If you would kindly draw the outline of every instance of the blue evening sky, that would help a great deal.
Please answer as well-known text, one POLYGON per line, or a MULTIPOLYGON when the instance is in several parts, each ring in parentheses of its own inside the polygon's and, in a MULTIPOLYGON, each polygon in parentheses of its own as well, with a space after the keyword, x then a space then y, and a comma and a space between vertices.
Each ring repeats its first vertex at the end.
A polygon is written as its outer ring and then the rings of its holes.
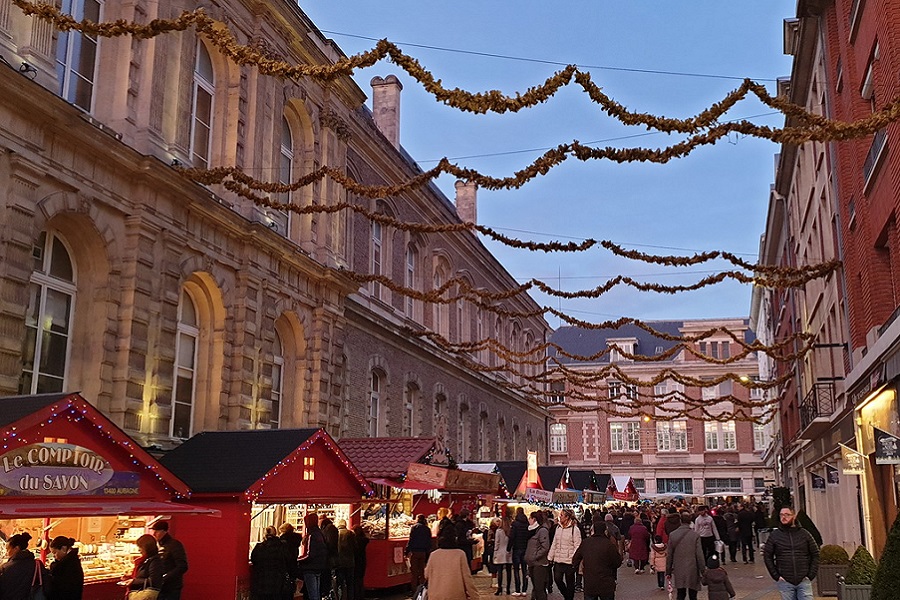
MULTIPOLYGON (((570 62, 582 66, 605 93, 632 110, 682 118, 695 115, 740 85, 743 76, 757 80, 775 94, 775 78, 790 75, 790 58, 782 53, 783 19, 794 16, 794 0, 637 0, 519 1, 459 0, 444 3, 401 0, 361 1, 310 0, 300 7, 348 56, 374 47, 375 39, 389 38, 447 85, 474 91, 497 89, 510 94, 538 84, 570 62), (515 60, 419 47, 426 46, 534 60, 515 60), (634 72, 629 70, 717 75, 709 77, 634 72)), ((763 229, 777 146, 771 142, 735 136, 664 165, 569 161, 516 191, 479 191, 478 222, 515 237, 538 240, 608 239, 643 252, 685 255, 706 250, 727 250, 754 261, 763 229)), ((624 147, 664 147, 684 138, 619 125, 573 84, 539 107, 503 115, 470 115, 440 104, 395 65, 386 61, 356 73, 356 80, 369 95, 371 78, 397 73, 403 83, 400 136, 403 147, 427 170, 444 155, 486 174, 504 176, 527 165, 547 149, 571 140, 624 147)), ((599 247, 582 253, 534 253, 483 240, 516 279, 539 278, 563 290, 590 289, 619 274, 666 284, 686 284, 731 266, 723 262, 677 269, 618 259, 599 247)), ((594 322, 626 316, 647 320, 747 316, 750 304, 750 287, 724 282, 706 290, 665 296, 622 287, 595 300, 560 301, 533 294, 538 303, 554 306, 575 317, 594 322)), ((750 118, 758 124, 781 126, 784 118, 752 98, 739 103, 724 119, 750 118)), ((454 179, 444 175, 437 183, 452 200, 454 179)), ((548 317, 551 326, 560 325, 555 317, 548 317)))

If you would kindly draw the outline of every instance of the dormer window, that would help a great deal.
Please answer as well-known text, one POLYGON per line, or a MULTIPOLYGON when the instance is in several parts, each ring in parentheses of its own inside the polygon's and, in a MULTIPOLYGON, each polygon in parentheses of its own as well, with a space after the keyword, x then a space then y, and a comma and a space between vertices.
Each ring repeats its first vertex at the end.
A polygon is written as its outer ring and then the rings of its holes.
POLYGON ((634 361, 632 357, 635 353, 635 349, 638 341, 634 338, 609 338, 607 341, 607 347, 609 350, 609 363, 622 362, 627 362, 634 361))

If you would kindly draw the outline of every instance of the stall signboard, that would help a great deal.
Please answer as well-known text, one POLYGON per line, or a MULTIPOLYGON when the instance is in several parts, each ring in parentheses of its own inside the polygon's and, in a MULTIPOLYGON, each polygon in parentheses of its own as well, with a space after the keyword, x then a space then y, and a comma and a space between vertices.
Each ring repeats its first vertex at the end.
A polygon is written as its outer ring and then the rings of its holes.
POLYGON ((604 504, 607 500, 607 494, 604 492, 595 491, 591 490, 583 490, 584 502, 588 504, 604 504))
POLYGON ((11 496, 27 495, 34 496, 65 496, 80 495, 103 496, 134 496, 140 493, 140 475, 132 472, 115 472, 107 458, 88 448, 68 443, 43 442, 25 445, 0 455, 0 495, 11 496))
POLYGON ((457 470, 450 470, 446 472, 445 489, 453 491, 480 493, 494 493, 498 490, 500 477, 499 474, 457 470))
POLYGON ((427 484, 432 486, 437 489, 444 488, 447 482, 448 472, 446 468, 418 463, 410 463, 406 475, 406 480, 417 483, 427 484))
POLYGON ((525 490, 525 500, 534 503, 551 503, 553 500, 553 493, 554 492, 536 488, 530 488, 525 490))
POLYGON ((553 502, 556 504, 574 504, 578 502, 579 498, 578 499, 579 494, 575 491, 561 490, 553 492, 553 502))

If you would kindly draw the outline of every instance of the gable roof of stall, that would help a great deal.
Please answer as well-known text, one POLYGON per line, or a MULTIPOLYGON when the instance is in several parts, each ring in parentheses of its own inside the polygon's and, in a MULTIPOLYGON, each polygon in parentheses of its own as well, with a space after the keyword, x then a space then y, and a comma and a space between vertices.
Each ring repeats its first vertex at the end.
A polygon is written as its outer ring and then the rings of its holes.
POLYGON ((436 447, 435 438, 404 438, 341 438, 338 444, 365 477, 371 481, 382 483, 401 480, 408 470, 410 463, 420 462, 436 447))
POLYGON ((162 457, 161 462, 182 478, 195 493, 216 494, 238 494, 248 492, 261 492, 267 481, 273 479, 281 469, 296 462, 313 444, 322 443, 334 453, 360 488, 360 496, 371 493, 371 488, 359 471, 324 429, 292 429, 221 431, 203 432, 194 436, 162 457))

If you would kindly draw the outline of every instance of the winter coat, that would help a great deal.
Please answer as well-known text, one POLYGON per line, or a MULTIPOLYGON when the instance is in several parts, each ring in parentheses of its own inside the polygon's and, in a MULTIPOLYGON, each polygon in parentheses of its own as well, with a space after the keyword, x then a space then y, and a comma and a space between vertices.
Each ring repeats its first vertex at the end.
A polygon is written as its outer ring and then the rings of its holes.
POLYGON ((337 562, 338 546, 338 542, 339 534, 336 526, 329 520, 323 521, 321 529, 323 535, 326 543, 327 553, 327 562, 328 568, 334 568, 337 562))
POLYGON ((572 560, 575 553, 582 541, 582 537, 580 529, 573 522, 567 527, 558 526, 552 541, 548 555, 548 561, 556 563, 572 564, 572 560))
POLYGON ((681 526, 681 519, 679 513, 669 513, 666 517, 664 528, 665 535, 663 537, 664 541, 668 542, 669 536, 676 530, 681 526))
POLYGON ((509 538, 508 547, 512 552, 514 556, 518 554, 524 554, 529 539, 533 533, 529 528, 528 520, 523 514, 515 518, 511 525, 510 540, 509 538))
POLYGON ((54 561, 50 566, 50 572, 53 577, 53 591, 48 600, 83 600, 84 574, 77 548, 71 548, 61 560, 54 561))
POLYGON ((550 547, 549 530, 545 525, 540 525, 532 529, 532 535, 527 543, 525 555, 525 561, 528 566, 545 566, 549 564, 548 555, 550 547))
POLYGON ((741 537, 751 537, 753 534, 753 528, 755 520, 754 513, 744 507, 737 514, 739 533, 741 537))
POLYGON ((724 541, 728 540, 727 531, 727 523, 722 515, 717 514, 713 518, 714 524, 716 528, 717 535, 717 539, 724 541))
POLYGON ((512 560, 512 554, 508 548, 509 544, 509 538, 502 527, 497 529, 495 535, 495 539, 493 559, 494 564, 511 564, 512 560))
POLYGON ((253 549, 250 556, 251 568, 251 598, 273 597, 282 595, 287 587, 289 577, 295 569, 294 560, 291 556, 292 550, 284 541, 277 537, 270 537, 256 544, 253 549))
POLYGON ((701 574, 705 569, 705 561, 699 535, 685 523, 670 535, 668 548, 666 572, 672 576, 673 587, 677 589, 683 588, 701 590, 701 574))
POLYGON ((709 569, 701 576, 702 584, 708 586, 708 600, 728 600, 735 596, 735 591, 731 583, 726 570, 721 567, 714 569, 709 569))
POLYGON ((666 543, 653 543, 650 548, 650 563, 657 572, 665 573, 668 547, 666 543))
POLYGON ((163 566, 163 574, 162 591, 174 591, 183 589, 183 579, 184 575, 188 570, 188 563, 185 549, 182 543, 167 533, 159 540, 159 553, 163 566))
POLYGON ((4 600, 28 600, 31 596, 31 586, 35 573, 36 563, 41 570, 41 576, 43 580, 45 593, 52 593, 52 576, 40 561, 36 561, 34 556, 30 551, 20 550, 13 558, 8 560, 0 566, 0 597, 4 600))
POLYGON ((325 536, 319 528, 310 529, 304 538, 303 545, 301 552, 302 557, 298 561, 298 566, 301 571, 310 572, 317 572, 322 571, 328 568, 328 549, 326 543, 325 536))
POLYGON ((726 512, 723 518, 726 520, 727 537, 726 539, 731 542, 735 542, 739 541, 740 535, 738 524, 737 515, 732 512, 726 512))
POLYGON ((621 519, 618 524, 620 531, 624 534, 626 539, 630 539, 629 534, 632 525, 636 522, 634 513, 626 513, 621 519))
POLYGON ((628 553, 630 558, 634 561, 645 561, 649 560, 650 533, 642 522, 636 522, 629 530, 628 535, 630 542, 628 553))
MULTIPOLYGON (((356 543, 356 537, 354 533, 346 527, 338 527, 338 548, 336 564, 336 568, 347 569, 353 569, 355 565, 356 543)), ((427 525, 422 525, 428 535, 428 550, 430 550, 430 532, 427 525)))
POLYGON ((427 592, 429 600, 472 600, 480 598, 471 574, 470 566, 463 551, 458 549, 438 549, 431 553, 425 569, 425 578, 427 582, 427 592))
POLYGON ((295 560, 299 555, 299 550, 302 544, 302 535, 293 530, 289 532, 286 532, 280 535, 280 539, 285 542, 288 547, 292 552, 295 560))
POLYGON ((153 554, 146 557, 141 563, 129 587, 129 591, 138 591, 147 588, 159 590, 163 584, 165 569, 165 564, 160 554, 153 554))
POLYGON ((582 564, 583 570, 583 587, 585 596, 592 596, 611 597, 615 595, 617 570, 622 563, 622 558, 615 543, 602 533, 596 533, 584 539, 573 557, 573 564, 577 567, 582 564))
POLYGON ((763 550, 764 559, 767 569, 774 580, 782 578, 794 585, 798 585, 805 577, 811 581, 816 577, 819 563, 819 548, 812 536, 808 531, 798 526, 781 526, 770 533, 763 550))
POLYGON ((457 546, 464 551, 470 563, 473 559, 473 547, 478 541, 472 537, 472 533, 475 528, 474 523, 467 519, 460 519, 454 522, 456 536, 457 546))
POLYGON ((417 552, 431 552, 433 545, 433 541, 431 529, 426 524, 416 523, 411 527, 409 536, 408 543, 405 549, 406 553, 417 552))

